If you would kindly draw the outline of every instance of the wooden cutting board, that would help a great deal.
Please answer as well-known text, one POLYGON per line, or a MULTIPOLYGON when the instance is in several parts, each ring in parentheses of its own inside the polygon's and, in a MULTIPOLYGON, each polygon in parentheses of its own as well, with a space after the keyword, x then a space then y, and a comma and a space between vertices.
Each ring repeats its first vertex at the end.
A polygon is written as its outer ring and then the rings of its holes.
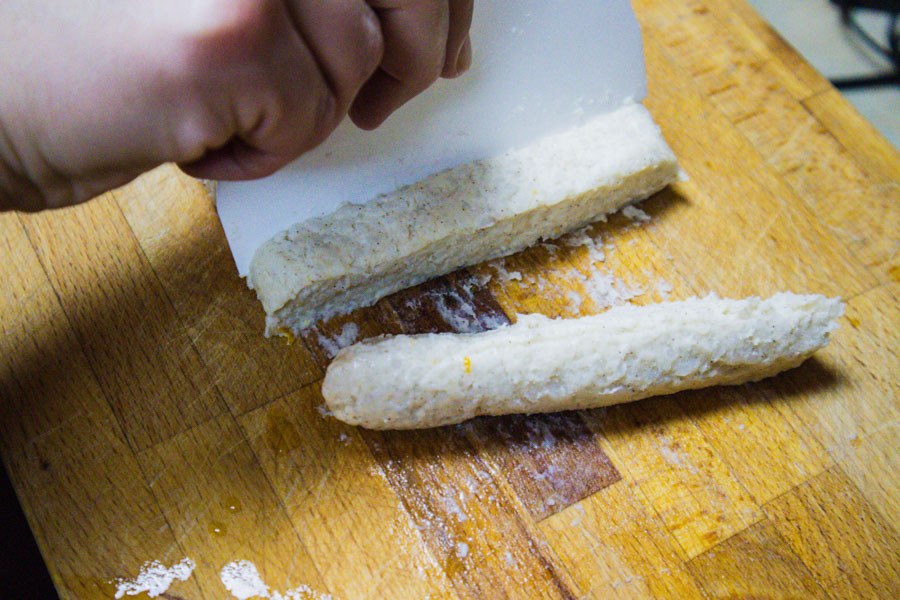
POLYGON ((230 598, 218 575, 224 564, 241 559, 252 561, 267 584, 287 597, 385 598, 768 597, 900 597, 900 475, 898 406, 900 162, 897 152, 740 0, 634 0, 644 30, 651 92, 647 104, 691 178, 643 202, 649 223, 618 216, 589 230, 590 241, 533 248, 498 265, 473 267, 317 328, 292 345, 262 338, 263 312, 235 272, 211 201, 202 186, 166 166, 84 207, 31 216, 0 214, 0 287, 2 456, 62 598, 113 598, 116 577, 134 578, 147 560, 171 565, 188 556, 197 563, 191 578, 173 583, 165 598, 230 598), (737 297, 787 290, 843 296, 848 310, 830 346, 792 372, 758 384, 685 393, 602 410, 547 416, 479 420, 464 426, 419 432, 375 433, 344 426, 323 412, 319 386, 330 348, 341 335, 483 327, 524 311, 566 316, 601 311, 611 289, 639 304, 712 292, 737 297))

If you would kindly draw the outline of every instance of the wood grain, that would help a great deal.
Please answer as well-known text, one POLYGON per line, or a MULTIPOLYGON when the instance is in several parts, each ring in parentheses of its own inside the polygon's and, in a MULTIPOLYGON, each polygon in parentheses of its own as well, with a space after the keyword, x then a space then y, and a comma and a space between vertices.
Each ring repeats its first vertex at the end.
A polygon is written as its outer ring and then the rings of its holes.
POLYGON ((262 310, 234 269, 212 201, 203 186, 167 165, 81 208, 33 216, 0 215, 0 327, 0 452, 62 598, 113 598, 116 577, 134 577, 149 559, 172 564, 189 555, 198 563, 194 577, 174 584, 165 598, 191 600, 226 597, 218 572, 226 562, 249 558, 275 592, 309 586, 308 597, 330 593, 337 598, 500 598, 898 597, 900 486, 898 403, 900 155, 786 43, 741 0, 634 0, 644 34, 650 93, 646 102, 690 177, 640 204, 650 222, 618 215, 562 240, 548 242, 501 261, 475 266, 315 327, 290 344, 262 337, 262 310), (641 304, 714 292, 730 298, 785 290, 841 295, 848 309, 829 346, 796 370, 754 385, 690 392, 587 413, 477 420, 463 426, 419 432, 376 433, 344 426, 323 412, 318 380, 340 344, 383 333, 482 330, 529 312, 565 317, 597 313, 618 302, 641 304))
POLYGON ((770 401, 778 397, 778 392, 767 382, 753 384, 719 390, 714 394, 704 393, 687 395, 680 403, 686 414, 695 423, 718 454, 726 463, 757 504, 765 503, 831 466, 833 462, 817 439, 789 413, 781 412, 786 409, 770 401))
POLYGON ((445 597, 451 595, 451 586, 431 553, 422 551, 421 534, 384 476, 380 466, 371 455, 359 431, 324 415, 320 411, 323 401, 316 383, 287 397, 244 415, 240 421, 267 477, 284 505, 298 535, 311 554, 310 558, 329 590, 343 598, 378 597, 445 597))
POLYGON ((207 598, 222 597, 227 593, 220 578, 221 568, 234 560, 249 560, 255 564, 265 582, 274 589, 285 591, 304 585, 314 590, 324 590, 325 586, 311 559, 308 551, 301 542, 243 433, 230 414, 225 414, 138 454, 138 459, 153 492, 180 545, 188 556, 200 557, 193 577, 207 598))
MULTIPOLYGON (((729 35, 720 18, 711 12, 694 10, 685 18, 675 20, 659 30, 663 34, 659 39, 668 52, 691 71, 692 80, 722 113, 752 145, 772 168, 831 232, 868 266, 882 265, 888 269, 896 264, 897 248, 893 234, 900 229, 900 218, 887 207, 900 202, 900 183, 897 178, 873 177, 862 168, 826 126, 788 89, 780 85, 780 75, 766 57, 755 54, 735 36, 729 35), (706 50, 714 40, 718 42, 718 51, 712 54, 706 50)), ((889 152, 876 142, 866 154, 881 157, 889 152)), ((816 105, 815 99, 806 98, 806 103, 816 105)))
POLYGON ((900 156, 897 149, 885 138, 880 135, 872 124, 861 115, 838 90, 831 88, 804 100, 803 104, 815 117, 853 157, 861 168, 871 176, 883 182, 900 182, 900 156))
POLYGON ((674 543, 665 526, 638 498, 642 493, 633 483, 620 482, 551 517, 540 524, 540 528, 553 548, 558 552, 586 597, 599 598, 622 597, 691 598, 704 598, 703 594, 684 567, 674 543))
POLYGON ((657 224, 656 239, 679 263, 693 266, 695 285, 724 294, 744 295, 767 294, 782 290, 801 290, 832 295, 851 296, 876 286, 876 280, 805 204, 779 175, 773 172, 763 157, 689 78, 681 76, 681 66, 655 36, 645 36, 645 51, 650 72, 665 80, 665 102, 648 97, 647 104, 665 131, 673 124, 686 131, 710 131, 711 135, 670 135, 675 153, 691 179, 674 186, 682 196, 690 198, 692 210, 674 212, 657 224), (717 231, 716 236, 697 236, 695 231, 717 231))
MULTIPOLYGON (((700 429, 685 416, 674 399, 668 398, 646 400, 636 404, 614 406, 606 410, 593 411, 591 425, 602 433, 613 461, 626 480, 635 483, 652 511, 656 513, 677 543, 679 554, 683 560, 693 558, 759 520, 763 516, 750 496, 707 440, 700 429)), ((675 397, 717 393, 706 390, 681 394, 675 397)))
POLYGON ((714 549, 695 558, 688 563, 688 568, 701 583, 709 597, 724 598, 758 597, 767 598, 828 598, 829 596, 769 521, 763 520, 725 541, 714 549))
MULTIPOLYGON (((0 380, 0 441, 4 462, 45 558, 52 558, 51 575, 61 597, 88 600, 111 598, 116 588, 109 582, 118 577, 135 577, 141 564, 150 557, 172 564, 185 556, 150 492, 104 394, 71 329, 69 321, 26 236, 24 228, 13 214, 0 215, 0 261, 5 265, 0 295, 2 306, 27 306, 27 310, 0 310, 0 356, 4 357, 0 380)), ((171 592, 199 597, 195 581, 174 585, 171 592)))
POLYGON ((128 440, 137 452, 221 413, 225 408, 208 372, 202 365, 195 349, 119 209, 110 196, 90 204, 70 209, 64 218, 50 212, 20 218, 80 343, 104 392, 107 396, 128 440))
POLYGON ((838 466, 799 486, 767 505, 765 511, 779 532, 822 586, 834 597, 847 598, 895 598, 900 592, 900 565, 897 560, 900 539, 895 529, 874 511, 838 466))
POLYGON ((173 167, 164 167, 141 178, 132 185, 116 193, 116 200, 180 318, 185 324, 185 331, 233 414, 241 414, 294 391, 320 378, 322 373, 302 343, 286 349, 282 340, 265 338, 259 335, 265 323, 254 295, 238 277, 212 202, 198 182, 187 177, 173 167))
POLYGON ((900 524, 900 508, 897 491, 900 487, 900 470, 896 469, 897 457, 893 443, 900 420, 900 406, 896 403, 899 385, 895 374, 900 372, 900 359, 896 350, 900 344, 900 315, 897 310, 900 284, 883 286, 849 300, 842 328, 832 344, 818 355, 817 361, 785 376, 777 382, 779 402, 798 416, 822 443, 833 460, 841 464, 844 471, 888 519, 889 523, 900 524), (798 392, 811 380, 830 381, 830 385, 821 386, 814 396, 798 392), (862 361, 862 356, 873 357, 862 361))
POLYGON ((701 15, 705 13, 711 14, 716 18, 724 36, 734 40, 763 59, 778 76, 778 84, 800 100, 832 88, 828 80, 808 62, 768 23, 757 13, 749 3, 726 0, 704 0, 698 3, 654 2, 653 13, 669 21, 678 19, 668 12, 686 5, 694 12, 701 15))

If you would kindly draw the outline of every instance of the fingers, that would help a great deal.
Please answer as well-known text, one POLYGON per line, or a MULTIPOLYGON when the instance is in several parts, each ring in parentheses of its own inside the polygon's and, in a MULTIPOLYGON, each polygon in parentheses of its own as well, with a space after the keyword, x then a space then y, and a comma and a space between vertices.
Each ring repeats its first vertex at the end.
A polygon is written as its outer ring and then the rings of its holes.
POLYGON ((392 112, 433 83, 443 71, 446 58, 448 36, 450 29, 450 10, 447 0, 370 0, 369 4, 379 17, 384 43, 384 53, 379 68, 360 91, 350 110, 350 116, 357 125, 365 129, 373 129, 382 123, 392 112))
POLYGON ((471 43, 469 39, 469 30, 471 25, 474 7, 474 0, 449 0, 448 4, 449 12, 449 27, 448 31, 444 65, 440 76, 447 78, 457 77, 467 70, 471 63, 471 43))
POLYGON ((219 79, 224 70, 214 64, 203 73, 213 73, 206 95, 225 105, 212 112, 225 121, 194 128, 203 151, 189 153, 181 162, 183 169, 194 176, 221 179, 244 179, 268 175, 322 142, 348 112, 358 126, 369 129, 377 127, 400 106, 429 86, 440 76, 456 77, 471 63, 471 45, 468 34, 472 18, 473 0, 290 0, 281 1, 240 3, 254 12, 251 19, 238 19, 233 50, 224 62, 233 73, 219 79), (224 137, 209 136, 209 130, 228 132, 224 137))
POLYGON ((314 55, 337 100, 338 108, 341 114, 345 113, 362 86, 381 64, 384 45, 378 17, 364 0, 291 0, 288 4, 296 28, 314 55))
POLYGON ((214 114, 228 114, 232 123, 216 128, 233 134, 181 163, 182 169, 193 176, 226 180, 255 178, 270 174, 320 143, 331 133, 345 115, 357 93, 381 62, 382 40, 377 17, 363 0, 293 0, 276 4, 283 11, 284 19, 275 18, 271 2, 267 13, 272 23, 256 36, 240 35, 241 46, 235 53, 243 56, 249 64, 236 70, 233 65, 243 62, 238 58, 227 61, 222 70, 232 69, 218 90, 207 90, 207 95, 222 97, 228 88, 227 108, 219 108, 214 114))

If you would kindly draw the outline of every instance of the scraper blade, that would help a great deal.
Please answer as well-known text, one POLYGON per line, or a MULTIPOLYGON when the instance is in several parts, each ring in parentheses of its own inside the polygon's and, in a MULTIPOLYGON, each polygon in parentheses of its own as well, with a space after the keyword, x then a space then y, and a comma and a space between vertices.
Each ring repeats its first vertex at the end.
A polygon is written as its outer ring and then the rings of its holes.
POLYGON ((476 0, 471 33, 474 57, 471 69, 459 79, 441 80, 393 114, 384 125, 372 132, 361 131, 347 120, 322 145, 267 178, 245 182, 220 182, 217 191, 217 208, 240 275, 245 276, 255 250, 274 235, 301 221, 328 214, 345 202, 361 203, 459 164, 499 154, 548 135, 580 125, 594 115, 612 111, 628 101, 640 101, 647 91, 640 30, 628 0, 476 0))

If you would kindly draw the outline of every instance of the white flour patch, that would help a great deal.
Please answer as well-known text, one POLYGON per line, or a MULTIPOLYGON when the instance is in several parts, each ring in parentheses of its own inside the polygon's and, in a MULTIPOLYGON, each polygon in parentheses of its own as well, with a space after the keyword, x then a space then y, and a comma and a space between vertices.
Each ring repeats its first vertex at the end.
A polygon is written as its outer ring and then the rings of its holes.
POLYGON ((500 282, 505 283, 512 281, 522 281, 522 274, 518 271, 509 271, 506 267, 505 259, 501 258, 490 262, 488 264, 496 273, 497 278, 500 282))
POLYGON ((624 304, 633 298, 643 295, 645 291, 638 286, 631 285, 609 273, 603 273, 595 270, 589 275, 579 274, 585 291, 598 309, 624 304))
POLYGON ((603 248, 602 238, 595 240, 590 233, 591 226, 589 225, 564 236, 560 240, 563 245, 573 248, 584 247, 587 249, 589 258, 592 265, 598 262, 603 262, 606 257, 603 248))
POLYGON ((320 334, 318 336, 318 342, 320 346, 325 352, 329 359, 334 358, 340 350, 355 343, 358 339, 359 333, 359 328, 357 323, 349 322, 344 324, 339 334, 334 337, 330 337, 320 334))
POLYGON ((444 320, 455 332, 462 333, 471 333, 479 331, 479 316, 473 305, 469 303, 459 294, 452 290, 450 293, 434 295, 435 305, 438 312, 444 320))
POLYGON ((248 600, 255 597, 271 600, 331 600, 331 595, 319 593, 313 590, 306 585, 302 585, 283 593, 271 590, 262 579, 256 567, 252 562, 245 560, 240 560, 226 564, 220 572, 220 578, 223 584, 233 597, 239 600, 248 600))
POLYGON ((659 279, 656 283, 656 290, 659 295, 663 300, 667 299, 673 290, 673 286, 667 281, 663 279, 659 279))
POLYGON ((443 497, 446 510, 455 517, 458 522, 463 522, 468 520, 468 515, 463 511, 454 497, 452 490, 445 490, 443 497))
POLYGON ((456 543, 456 556, 461 559, 465 559, 469 553, 469 547, 467 543, 463 542, 456 543))
POLYGON ((122 598, 126 595, 137 595, 145 592, 151 598, 155 598, 166 592, 172 583, 176 580, 185 581, 190 577, 196 565, 190 558, 186 558, 168 568, 158 561, 151 561, 144 564, 136 578, 132 580, 118 579, 113 582, 117 584, 116 599, 122 598))
POLYGON ((326 404, 322 403, 315 408, 322 418, 327 418, 333 416, 332 411, 328 408, 326 404))
POLYGON ((254 564, 244 559, 226 564, 220 572, 220 579, 231 595, 239 600, 247 600, 255 596, 269 598, 269 588, 262 580, 254 564))
POLYGON ((574 313, 580 312, 583 301, 582 297, 577 294, 576 292, 569 290, 566 294, 569 309, 574 313))
POLYGON ((435 307, 443 320, 457 333, 472 333, 495 329, 508 324, 505 316, 491 312, 485 313, 480 313, 476 310, 474 287, 483 287, 484 278, 469 278, 461 283, 459 291, 455 290, 448 290, 429 292, 429 296, 433 299, 435 307))

